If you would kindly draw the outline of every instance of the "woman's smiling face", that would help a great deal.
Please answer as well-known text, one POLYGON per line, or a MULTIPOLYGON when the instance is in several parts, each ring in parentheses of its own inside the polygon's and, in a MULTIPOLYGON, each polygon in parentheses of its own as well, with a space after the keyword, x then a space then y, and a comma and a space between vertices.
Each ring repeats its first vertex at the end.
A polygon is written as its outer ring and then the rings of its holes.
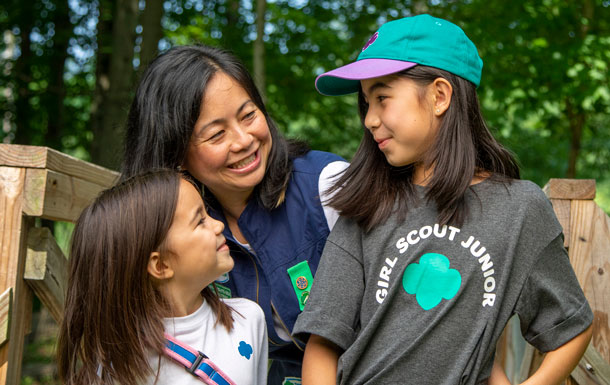
POLYGON ((264 176, 272 143, 272 138, 265 116, 241 85, 220 70, 214 76, 207 86, 198 119, 188 146, 184 168, 213 192, 216 197, 238 192, 250 194, 256 185, 260 183, 264 176))

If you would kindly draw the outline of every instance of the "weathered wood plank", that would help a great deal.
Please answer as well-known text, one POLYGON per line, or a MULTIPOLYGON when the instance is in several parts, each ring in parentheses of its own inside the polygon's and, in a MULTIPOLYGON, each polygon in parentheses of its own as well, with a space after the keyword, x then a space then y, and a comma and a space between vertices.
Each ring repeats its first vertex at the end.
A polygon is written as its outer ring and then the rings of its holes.
POLYGON ((547 184, 542 188, 550 199, 579 199, 583 200, 588 199, 594 199, 596 191, 596 184, 594 179, 561 179, 551 178, 547 184))
POLYGON ((599 353, 595 349, 591 343, 585 352, 583 357, 571 375, 576 382, 580 385, 610 385, 610 366, 599 353))
POLYGON ((8 340, 9 334, 8 336, 9 329, 10 311, 12 300, 12 288, 7 288, 0 296, 0 347, 8 340))
POLYGON ((75 221, 86 206, 92 202, 95 198, 107 186, 104 186, 75 177, 49 170, 43 169, 27 169, 24 196, 25 200, 24 205, 24 212, 30 216, 39 216, 47 219, 63 221, 75 221))
POLYGON ((28 234, 28 247, 24 274, 24 278, 38 297, 47 308, 52 316, 58 323, 61 321, 64 305, 64 295, 67 283, 68 275, 68 261, 57 244, 51 232, 48 228, 31 228, 28 234))
POLYGON ((610 306, 610 281, 608 277, 610 270, 610 219, 600 207, 590 200, 573 200, 571 204, 571 224, 572 234, 569 249, 570 259, 576 275, 594 313, 593 332, 592 344, 606 362, 610 362, 610 324, 609 320, 610 306))
POLYGON ((25 169, 12 167, 0 167, 0 248, 1 252, 0 265, 0 292, 4 292, 8 288, 13 287, 13 300, 11 306, 8 343, 0 346, 0 384, 18 384, 20 381, 24 343, 24 336, 30 329, 32 306, 32 292, 22 279, 25 259, 19 257, 25 255, 26 249, 26 240, 28 229, 32 224, 33 220, 22 215, 23 199, 23 188, 25 180, 25 169))
POLYGON ((120 175, 115 171, 107 169, 92 163, 81 160, 47 147, 19 145, 0 144, 0 166, 9 166, 33 168, 48 169, 108 187, 112 186, 120 175))

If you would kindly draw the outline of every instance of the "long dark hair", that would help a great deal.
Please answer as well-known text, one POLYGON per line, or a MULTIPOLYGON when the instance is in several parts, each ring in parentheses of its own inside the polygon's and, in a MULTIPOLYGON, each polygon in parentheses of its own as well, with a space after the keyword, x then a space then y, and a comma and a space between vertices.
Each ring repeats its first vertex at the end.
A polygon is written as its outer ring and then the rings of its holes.
MULTIPOLYGON (((491 179, 507 181, 520 178, 519 167, 513 155, 494 139, 482 116, 474 84, 449 72, 431 67, 419 65, 395 75, 410 79, 420 86, 422 101, 424 87, 440 77, 446 79, 453 87, 451 102, 442 119, 435 142, 423 161, 425 167, 434 165, 434 173, 428 185, 426 198, 437 205, 439 223, 461 225, 469 213, 464 197, 473 177, 478 174, 489 174, 491 179)), ((406 217, 409 205, 415 201, 415 190, 412 184, 413 166, 393 167, 386 160, 368 129, 364 128, 363 139, 349 167, 329 191, 337 191, 329 202, 341 215, 352 218, 367 231, 386 220, 396 209, 402 221, 406 217)), ((359 112, 363 126, 368 109, 361 88, 358 94, 359 112)))
POLYGON ((199 116, 202 102, 207 86, 217 72, 223 72, 242 86, 257 107, 265 116, 272 138, 272 146, 265 175, 254 194, 267 209, 272 209, 280 203, 290 178, 293 159, 306 153, 309 149, 305 143, 298 141, 287 141, 281 134, 273 121, 268 114, 262 99, 250 75, 244 66, 235 56, 219 48, 199 45, 175 47, 160 55, 151 62, 141 79, 129 112, 122 169, 123 177, 128 177, 147 169, 164 167, 175 169, 183 164, 195 124, 199 116))
MULTIPOLYGON (((59 377, 67 384, 120 384, 136 385, 153 373, 147 358, 151 352, 163 355, 164 337, 163 317, 171 315, 171 304, 165 300, 146 269, 151 252, 163 250, 165 239, 172 222, 177 203, 181 176, 177 172, 169 170, 155 170, 128 179, 101 194, 79 217, 72 236, 69 277, 64 317, 61 323, 57 351, 59 377)), ((219 322, 231 331, 233 321, 230 308, 220 300, 208 287, 201 294, 212 308, 219 322)))

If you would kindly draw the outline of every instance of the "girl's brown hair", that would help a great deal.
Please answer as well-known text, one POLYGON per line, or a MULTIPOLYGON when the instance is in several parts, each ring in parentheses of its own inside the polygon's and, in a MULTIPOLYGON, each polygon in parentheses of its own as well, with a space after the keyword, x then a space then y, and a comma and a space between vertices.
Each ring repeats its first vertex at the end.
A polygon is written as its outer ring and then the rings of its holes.
MULTIPOLYGON (((425 166, 434 166, 434 173, 428 185, 426 198, 437 205, 439 223, 461 225, 469 213, 464 197, 473 177, 480 174, 489 174, 491 179, 509 181, 520 177, 518 164, 510 152, 495 140, 483 118, 474 84, 449 72, 431 67, 419 65, 395 75, 415 81, 422 89, 440 77, 449 81, 453 89, 451 103, 444 115, 434 144, 423 161, 425 166)), ((369 130, 365 127, 362 141, 349 167, 329 191, 337 193, 328 201, 341 215, 352 218, 367 231, 384 221, 396 210, 400 220, 405 220, 409 204, 416 200, 415 189, 412 184, 413 166, 393 167, 388 163, 369 130)), ((368 109, 361 88, 358 95, 359 112, 363 126, 368 109)))
MULTIPOLYGON (((132 177, 105 191, 80 215, 73 232, 70 256, 70 267, 65 312, 60 328, 57 353, 59 377, 67 384, 119 384, 134 385, 155 374, 147 361, 151 353, 162 355, 165 343, 163 317, 171 316, 171 304, 165 300, 147 272, 147 263, 152 252, 161 250, 174 216, 177 204, 181 175, 172 170, 154 170, 132 177)), ((214 310, 218 321, 230 331, 233 325, 231 310, 210 288, 205 288, 201 294, 214 310)))

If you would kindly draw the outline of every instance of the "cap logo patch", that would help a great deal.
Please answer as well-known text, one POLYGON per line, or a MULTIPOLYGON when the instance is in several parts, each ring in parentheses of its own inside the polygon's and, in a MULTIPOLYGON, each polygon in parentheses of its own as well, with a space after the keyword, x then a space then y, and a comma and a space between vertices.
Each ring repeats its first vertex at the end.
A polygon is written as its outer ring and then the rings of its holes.
POLYGON ((366 50, 368 47, 374 43, 378 36, 378 32, 375 32, 364 46, 362 49, 362 51, 366 50))

